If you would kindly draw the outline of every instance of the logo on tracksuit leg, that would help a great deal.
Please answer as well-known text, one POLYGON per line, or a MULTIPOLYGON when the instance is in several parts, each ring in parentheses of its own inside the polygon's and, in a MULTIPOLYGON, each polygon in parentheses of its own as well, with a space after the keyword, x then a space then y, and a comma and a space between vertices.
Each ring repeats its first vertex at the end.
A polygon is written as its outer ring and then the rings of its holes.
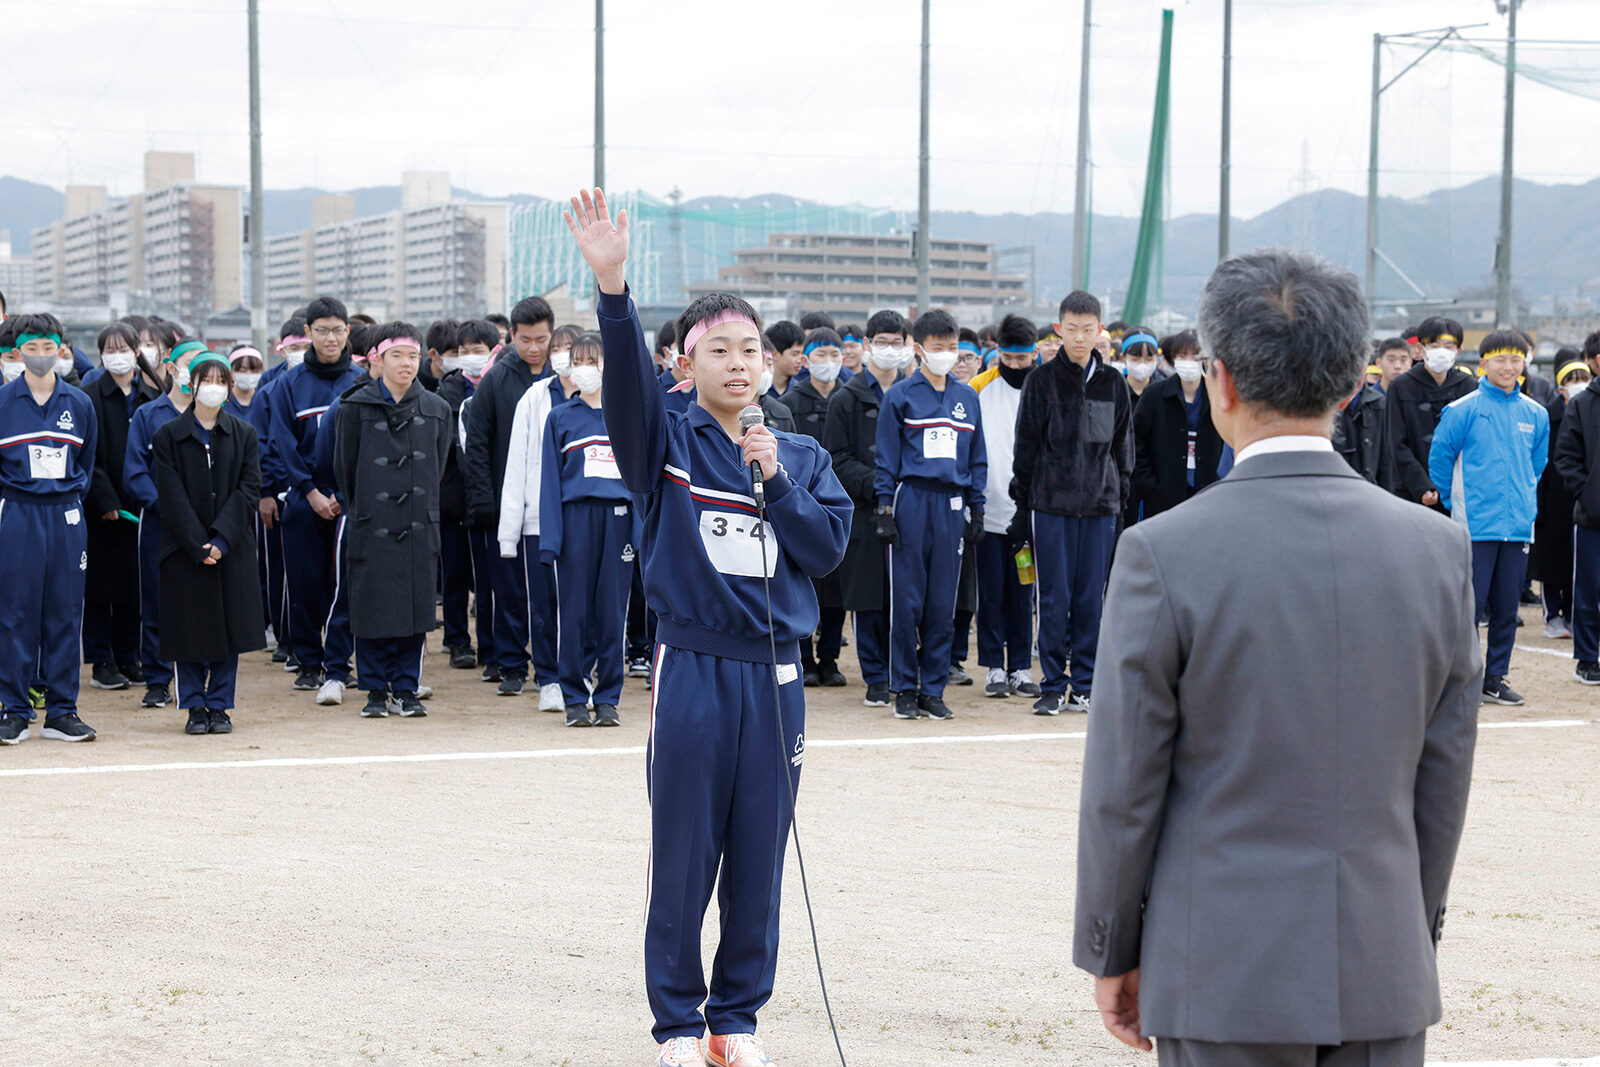
POLYGON ((631 563, 635 561, 636 555, 634 548, 631 544, 626 544, 621 555, 621 561, 625 563, 631 563))
POLYGON ((802 764, 805 752, 805 742, 804 733, 797 735, 794 750, 794 754, 791 758, 791 764, 798 767, 802 764))
POLYGON ((85 550, 82 554, 80 561, 80 571, 86 571, 87 565, 87 553, 85 550))

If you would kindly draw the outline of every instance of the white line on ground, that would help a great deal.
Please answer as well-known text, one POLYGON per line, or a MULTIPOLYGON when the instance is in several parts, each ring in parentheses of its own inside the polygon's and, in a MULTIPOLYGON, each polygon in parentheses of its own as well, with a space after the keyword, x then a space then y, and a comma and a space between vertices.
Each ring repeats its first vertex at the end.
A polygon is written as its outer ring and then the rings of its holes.
POLYGON ((1559 728, 1590 725, 1592 720, 1541 720, 1537 721, 1512 721, 1487 723, 1481 722, 1478 725, 1480 729, 1546 728, 1559 728))
MULTIPOLYGON (((1514 644, 1515 650, 1572 660, 1570 651, 1559 649, 1552 649, 1522 644, 1514 644)), ((1559 1061, 1549 1061, 1553 1063, 1559 1061)))
MULTIPOLYGON (((436 753, 318 757, 295 757, 162 763, 0 769, 0 778, 15 777, 197 770, 229 768, 293 767, 493 760, 553 759, 596 756, 641 755, 646 751, 642 745, 589 748, 564 748, 516 751, 436 753)), ((1085 731, 1063 733, 1041 733, 986 735, 959 735, 857 739, 819 739, 807 742, 809 748, 835 747, 850 748, 987 743, 1008 743, 1043 740, 1084 739, 1085 731)))
POLYGON ((1582 1059, 1572 1059, 1566 1058, 1505 1061, 1455 1062, 1450 1063, 1430 1062, 1427 1067, 1600 1067, 1600 1056, 1582 1059))

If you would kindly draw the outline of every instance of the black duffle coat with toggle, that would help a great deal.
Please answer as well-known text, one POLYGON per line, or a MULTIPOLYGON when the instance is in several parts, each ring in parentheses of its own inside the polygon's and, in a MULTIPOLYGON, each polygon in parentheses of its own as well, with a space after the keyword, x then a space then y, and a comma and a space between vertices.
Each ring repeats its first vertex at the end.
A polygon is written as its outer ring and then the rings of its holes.
POLYGON ((452 418, 449 405, 414 382, 398 401, 391 399, 381 380, 375 379, 342 398, 335 427, 334 476, 344 507, 351 629, 356 638, 377 639, 408 637, 432 631, 436 618, 436 585, 440 540, 440 485, 449 448, 452 418))

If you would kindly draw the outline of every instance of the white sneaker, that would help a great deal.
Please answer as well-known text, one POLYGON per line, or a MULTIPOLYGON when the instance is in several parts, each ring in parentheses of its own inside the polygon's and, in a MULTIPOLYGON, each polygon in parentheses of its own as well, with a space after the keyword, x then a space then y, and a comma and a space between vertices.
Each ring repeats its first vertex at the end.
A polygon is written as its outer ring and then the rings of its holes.
POLYGON ((324 706, 334 706, 342 704, 345 687, 345 683, 331 679, 324 682, 318 691, 316 698, 316 704, 324 706))
POLYGON ((417 699, 424 700, 432 699, 434 695, 434 691, 430 686, 419 684, 416 693, 417 699))
POLYGON ((1011 672, 1007 678, 1008 687, 1013 694, 1036 697, 1041 695, 1041 687, 1033 681, 1030 670, 1020 669, 1011 672))
POLYGON ((984 693, 986 697, 997 698, 1009 697, 1011 692, 1007 680, 1007 675, 1002 667, 988 668, 984 693))
POLYGON ((1546 622, 1544 628, 1544 636, 1548 639, 1570 639, 1572 635, 1570 629, 1564 620, 1559 616, 1546 622))
POLYGON ((746 1034, 712 1035, 709 1040, 706 1061, 712 1067, 777 1067, 764 1052, 754 1034, 746 1034))
POLYGON ((657 1067, 706 1067, 706 1062, 702 1053, 700 1039, 691 1037, 676 1037, 662 1043, 656 1062, 657 1067))
POLYGON ((551 683, 540 687, 539 710, 546 712, 561 712, 565 710, 561 688, 559 684, 551 683))
POLYGON ((275 648, 278 642, 274 629, 270 625, 265 628, 264 637, 266 647, 270 649, 275 648))

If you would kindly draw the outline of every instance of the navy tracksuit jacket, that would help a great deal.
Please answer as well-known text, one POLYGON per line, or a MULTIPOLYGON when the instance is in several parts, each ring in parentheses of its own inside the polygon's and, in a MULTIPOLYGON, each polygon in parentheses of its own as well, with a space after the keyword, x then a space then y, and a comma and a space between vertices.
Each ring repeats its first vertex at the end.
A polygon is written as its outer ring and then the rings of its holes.
MULTIPOLYGON (((151 467, 153 441, 156 431, 181 413, 166 394, 138 408, 130 421, 127 451, 124 460, 124 485, 141 506, 138 541, 141 605, 159 605, 159 559, 162 531, 155 484, 151 467)), ((173 665, 159 658, 159 610, 142 610, 140 658, 145 686, 170 686, 173 680, 173 665)))
POLYGON ((81 503, 90 481, 98 433, 91 400, 82 391, 57 378, 52 395, 42 407, 34 401, 25 374, 0 388, 0 538, 13 562, 0 588, 0 710, 33 720, 27 689, 37 674, 47 686, 45 721, 76 711, 79 688, 79 645, 87 564, 87 521, 81 503))
POLYGON ((605 422, 620 472, 643 516, 643 572, 648 603, 659 617, 646 774, 653 818, 645 947, 646 981, 656 1040, 713 1033, 754 1032, 756 1014, 770 996, 775 972, 781 878, 791 813, 786 770, 797 778, 804 754, 804 699, 798 664, 798 639, 816 628, 819 611, 811 579, 829 574, 843 558, 853 508, 824 451, 806 436, 777 433, 779 471, 766 485, 768 523, 759 523, 740 447, 698 403, 681 414, 667 410, 632 300, 626 295, 600 294, 597 311, 606 353, 604 370, 605 422), (722 931, 708 996, 701 961, 701 926, 714 884, 718 886, 722 931), (763 545, 771 594, 771 626, 763 593, 763 545))

